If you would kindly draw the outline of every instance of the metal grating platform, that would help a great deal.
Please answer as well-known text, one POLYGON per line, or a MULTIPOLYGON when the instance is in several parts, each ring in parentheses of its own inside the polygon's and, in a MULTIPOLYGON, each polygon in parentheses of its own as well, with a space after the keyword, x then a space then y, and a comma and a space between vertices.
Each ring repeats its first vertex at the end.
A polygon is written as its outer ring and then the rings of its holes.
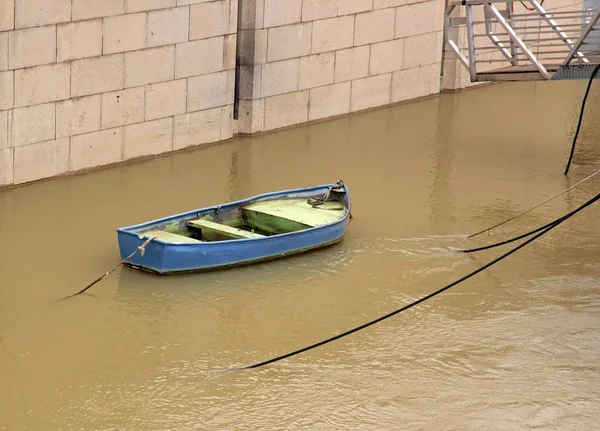
MULTIPOLYGON (((560 66, 556 73, 552 76, 552 80, 577 80, 581 79, 585 80, 589 80, 593 71, 597 64, 576 64, 572 65, 560 66)), ((600 79, 600 73, 597 73, 594 79, 600 79)))

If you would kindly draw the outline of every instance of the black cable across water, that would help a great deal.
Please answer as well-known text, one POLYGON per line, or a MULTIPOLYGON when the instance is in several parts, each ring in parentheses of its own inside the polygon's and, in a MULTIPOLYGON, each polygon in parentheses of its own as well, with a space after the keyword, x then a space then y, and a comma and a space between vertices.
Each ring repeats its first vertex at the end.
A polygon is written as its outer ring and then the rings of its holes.
POLYGON ((260 362, 247 366, 230 368, 230 371, 235 370, 241 370, 258 368, 302 353, 329 343, 378 323, 415 306, 455 286, 488 268, 524 247, 545 234, 588 206, 600 199, 600 194, 597 194, 594 198, 590 199, 575 210, 547 225, 544 230, 524 242, 472 272, 449 284, 400 308, 361 325, 329 338, 294 351, 260 362))
POLYGON ((581 109, 575 134, 573 139, 572 146, 569 158, 566 167, 564 174, 567 175, 574 154, 576 142, 580 129, 583 117, 583 115, 587 99, 593 80, 595 76, 600 70, 600 63, 594 69, 590 77, 584 97, 582 103, 581 109))
POLYGON ((578 208, 544 225, 526 233, 510 239, 500 242, 489 245, 476 248, 460 250, 461 252, 468 253, 480 251, 493 248, 507 244, 524 238, 542 230, 560 221, 565 218, 568 218, 576 212, 578 211, 578 208))

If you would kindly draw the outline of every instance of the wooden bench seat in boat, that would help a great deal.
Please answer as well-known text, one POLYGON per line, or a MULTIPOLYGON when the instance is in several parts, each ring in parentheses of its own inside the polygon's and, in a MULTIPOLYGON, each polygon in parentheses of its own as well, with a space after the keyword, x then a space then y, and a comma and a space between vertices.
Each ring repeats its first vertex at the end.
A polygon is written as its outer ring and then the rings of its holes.
POLYGON ((207 220, 199 219, 187 221, 187 225, 209 231, 216 232, 225 236, 236 239, 244 239, 259 238, 264 237, 263 235, 246 231, 233 227, 214 222, 207 220))
POLYGON ((338 202, 326 202, 321 205, 314 207, 307 203, 306 199, 280 199, 278 200, 271 200, 261 201, 246 205, 241 209, 245 212, 253 212, 289 220, 305 227, 313 227, 325 225, 339 220, 343 218, 346 209, 338 202))
POLYGON ((139 233, 147 238, 151 237, 155 237, 163 241, 173 243, 197 243, 202 242, 193 238, 188 237, 160 230, 150 230, 139 233))

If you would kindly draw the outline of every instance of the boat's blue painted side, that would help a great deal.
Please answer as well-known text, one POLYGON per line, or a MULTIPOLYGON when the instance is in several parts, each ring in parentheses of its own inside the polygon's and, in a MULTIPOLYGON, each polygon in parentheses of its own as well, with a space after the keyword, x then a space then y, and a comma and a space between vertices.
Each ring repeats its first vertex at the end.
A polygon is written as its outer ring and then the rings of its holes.
MULTIPOLYGON (((344 235, 350 215, 351 206, 349 193, 345 184, 340 191, 344 193, 343 203, 347 207, 344 216, 340 221, 299 231, 250 239, 239 239, 224 241, 188 243, 176 244, 154 239, 145 248, 144 256, 137 252, 127 264, 141 269, 163 274, 207 270, 246 264, 268 260, 333 244, 341 240, 344 235)), ((204 213, 209 214, 230 209, 261 200, 277 198, 312 197, 325 193, 333 184, 328 184, 309 188, 294 189, 264 194, 218 206, 203 208, 132 226, 117 229, 121 259, 125 259, 148 238, 138 233, 152 228, 163 227, 168 223, 189 218, 204 213)))

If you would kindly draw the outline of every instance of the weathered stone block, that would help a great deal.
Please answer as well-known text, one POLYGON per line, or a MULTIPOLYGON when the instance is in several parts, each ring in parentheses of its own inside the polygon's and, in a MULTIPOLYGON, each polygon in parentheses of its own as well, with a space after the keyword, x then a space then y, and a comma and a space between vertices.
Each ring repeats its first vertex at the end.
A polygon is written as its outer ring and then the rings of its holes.
POLYGON ((263 97, 295 91, 298 89, 299 67, 299 59, 292 59, 266 64, 262 66, 262 77, 261 92, 263 97))
POLYGON ((226 103, 228 104, 232 104, 234 103, 235 91, 235 70, 228 70, 227 73, 227 88, 226 103))
POLYGON ((381 9, 394 7, 401 6, 407 4, 407 0, 374 0, 374 9, 381 9))
POLYGON ((240 66, 240 91, 239 93, 240 99, 256 99, 261 97, 262 73, 262 65, 255 65, 253 66, 240 66))
POLYGON ((102 128, 110 128, 144 121, 144 111, 145 87, 137 87, 109 93, 102 94, 102 128))
POLYGON ((239 0, 229 0, 230 5, 229 20, 229 34, 235 34, 237 33, 238 23, 238 12, 239 0))
POLYGON ((125 0, 72 0, 72 21, 83 20, 93 18, 99 18, 109 16, 120 15, 125 13, 125 0))
POLYGON ((241 13, 241 29, 260 29, 264 28, 264 4, 265 0, 244 0, 241 4, 242 8, 241 13))
POLYGON ((343 15, 354 14, 362 12, 371 11, 373 7, 373 0, 339 0, 338 11, 338 15, 343 15))
POLYGON ((208 3, 204 3, 190 6, 190 40, 210 38, 227 34, 229 33, 229 0, 218 0, 208 3))
POLYGON ((123 156, 124 160, 144 156, 164 153, 173 150, 173 117, 126 126, 124 128, 124 139, 123 156))
POLYGON ((416 36, 412 36, 405 39, 404 58, 403 69, 410 69, 422 65, 431 64, 435 62, 437 53, 442 50, 442 46, 437 46, 437 33, 434 32, 416 36))
POLYGON ((433 65, 422 66, 393 73, 392 88, 392 102, 397 102, 425 96, 439 92, 439 66, 433 65))
POLYGON ((123 143, 123 128, 115 128, 76 136, 71 138, 71 148, 70 153, 71 161, 70 165, 72 171, 115 163, 122 161, 123 143))
POLYGON ((317 53, 331 51, 350 47, 353 45, 354 25, 354 16, 346 16, 342 17, 321 20, 313 22, 312 37, 312 46, 311 53, 317 53))
POLYGON ((309 97, 309 121, 345 114, 350 112, 350 104, 351 82, 344 82, 342 83, 311 89, 309 97))
POLYGON ((434 29, 434 22, 435 18, 434 14, 435 10, 435 1, 427 1, 429 2, 411 4, 397 8, 396 11, 395 38, 401 38, 432 32, 434 29))
POLYGON ((163 9, 173 7, 176 5, 176 0, 126 0, 126 12, 129 13, 146 11, 158 9, 163 9))
POLYGON ((103 54, 108 54, 136 50, 146 47, 147 13, 139 13, 105 18, 104 22, 103 54))
POLYGON ((236 43, 237 35, 233 34, 224 37, 224 61, 223 68, 227 70, 235 68, 236 52, 236 43))
POLYGON ((37 142, 50 140, 55 138, 55 106, 53 102, 48 104, 36 105, 28 107, 15 109, 13 110, 12 121, 9 121, 10 125, 10 131, 9 145, 14 147, 26 145, 37 142))
POLYGON ((74 59, 97 56, 102 55, 102 48, 103 28, 101 19, 62 24, 57 27, 57 61, 61 62, 74 59))
POLYGON ((363 78, 352 82, 351 99, 351 112, 353 112, 384 105, 390 103, 391 91, 391 74, 386 74, 373 77, 363 78))
POLYGON ((13 69, 39 65, 56 62, 56 26, 47 26, 47 27, 33 28, 18 30, 9 33, 9 68, 13 69))
POLYGON ((116 54, 112 55, 72 61, 71 66, 71 97, 75 97, 111 91, 123 88, 124 74, 124 54, 116 54))
POLYGON ((404 56, 404 38, 390 41, 378 43, 371 45, 370 72, 371 75, 376 75, 401 70, 404 56))
POLYGON ((8 147, 8 118, 9 112, 12 114, 11 111, 0 111, 0 150, 4 149, 8 147))
POLYGON ((395 14, 394 9, 382 9, 362 14, 356 15, 356 27, 354 37, 354 45, 356 46, 394 39, 394 28, 395 14))
POLYGON ((10 30, 14 29, 14 11, 15 7, 14 4, 14 0, 0 0, 0 31, 10 30))
POLYGON ((267 63, 267 41, 268 29, 263 29, 261 30, 242 30, 240 34, 240 59, 241 65, 262 64, 267 63))
POLYGON ((4 72, 0 72, 0 110, 4 110, 11 109, 13 106, 14 71, 6 71, 4 72))
POLYGON ((188 147, 218 141, 220 140, 221 126, 221 107, 177 116, 174 119, 174 128, 173 149, 177 150, 188 147))
POLYGON ((15 148, 14 157, 14 183, 19 184, 59 175, 69 171, 70 161, 70 142, 68 137, 63 139, 53 140, 15 148))
POLYGON ((70 65, 66 63, 53 64, 21 69, 15 71, 15 83, 14 106, 19 107, 45 103, 60 100, 68 99, 70 96, 70 65))
POLYGON ((302 0, 264 0, 264 27, 266 28, 279 26, 289 24, 297 23, 301 21, 302 4, 302 0))
POLYGON ((434 23, 434 31, 442 31, 444 28, 444 23, 445 9, 446 5, 445 0, 435 0, 434 23))
POLYGON ((13 184, 13 148, 9 148, 0 150, 0 186, 4 186, 13 184))
POLYGON ((302 21, 311 21, 333 17, 337 16, 338 4, 338 0, 303 0, 302 9, 302 21))
POLYGON ((220 140, 227 140, 233 137, 234 133, 237 133, 238 128, 237 121, 233 119, 233 104, 229 104, 221 107, 221 129, 220 140))
POLYGON ((148 12, 148 46, 158 46, 187 41, 189 32, 189 7, 180 7, 178 8, 148 12))
POLYGON ((101 95, 94 95, 86 97, 76 98, 57 103, 56 108, 56 137, 58 138, 82 134, 98 130, 101 128, 100 120, 101 118, 101 95))
POLYGON ((129 52, 125 54, 125 87, 131 87, 153 83, 166 81, 174 79, 174 75, 175 47, 173 45, 163 47, 146 49, 141 51, 129 52))
POLYGON ((365 77, 369 74, 369 67, 370 49, 368 45, 359 47, 342 50, 336 52, 335 72, 335 82, 347 81, 365 77))
POLYGON ((226 104, 227 90, 227 79, 228 75, 227 71, 194 77, 188 79, 188 87, 187 108, 188 112, 192 112, 222 106, 226 104))
POLYGON ((178 44, 176 46, 176 51, 175 78, 181 78, 205 74, 223 70, 224 50, 224 39, 222 36, 214 38, 178 44))
POLYGON ((256 100, 240 100, 239 105, 239 119, 238 121, 240 133, 248 134, 260 132, 265 130, 265 99, 260 99, 256 100))
POLYGON ((64 22, 69 22, 71 19, 71 0, 15 0, 15 28, 33 27, 64 22))
POLYGON ((310 54, 311 50, 311 33, 312 23, 302 23, 298 24, 284 26, 268 29, 268 45, 267 60, 269 62, 304 56, 310 54))
POLYGON ((436 40, 437 38, 436 44, 437 48, 436 49, 436 54, 435 61, 436 63, 440 63, 442 61, 442 57, 444 49, 445 40, 444 39, 444 32, 442 31, 437 31, 436 34, 436 40))
POLYGON ((8 66, 8 32, 2 32, 4 33, 0 33, 0 71, 2 71, 7 70, 8 66))
POLYGON ((182 114, 186 112, 186 105, 187 79, 172 81, 162 83, 154 84, 146 86, 145 101, 145 121, 182 114))
POLYGON ((305 90, 271 97, 267 98, 265 102, 265 130, 271 130, 289 126, 306 122, 308 119, 308 107, 309 91, 305 90))
POLYGON ((300 90, 317 87, 333 83, 334 79, 335 52, 330 52, 304 57, 300 59, 299 82, 299 88, 300 90))

